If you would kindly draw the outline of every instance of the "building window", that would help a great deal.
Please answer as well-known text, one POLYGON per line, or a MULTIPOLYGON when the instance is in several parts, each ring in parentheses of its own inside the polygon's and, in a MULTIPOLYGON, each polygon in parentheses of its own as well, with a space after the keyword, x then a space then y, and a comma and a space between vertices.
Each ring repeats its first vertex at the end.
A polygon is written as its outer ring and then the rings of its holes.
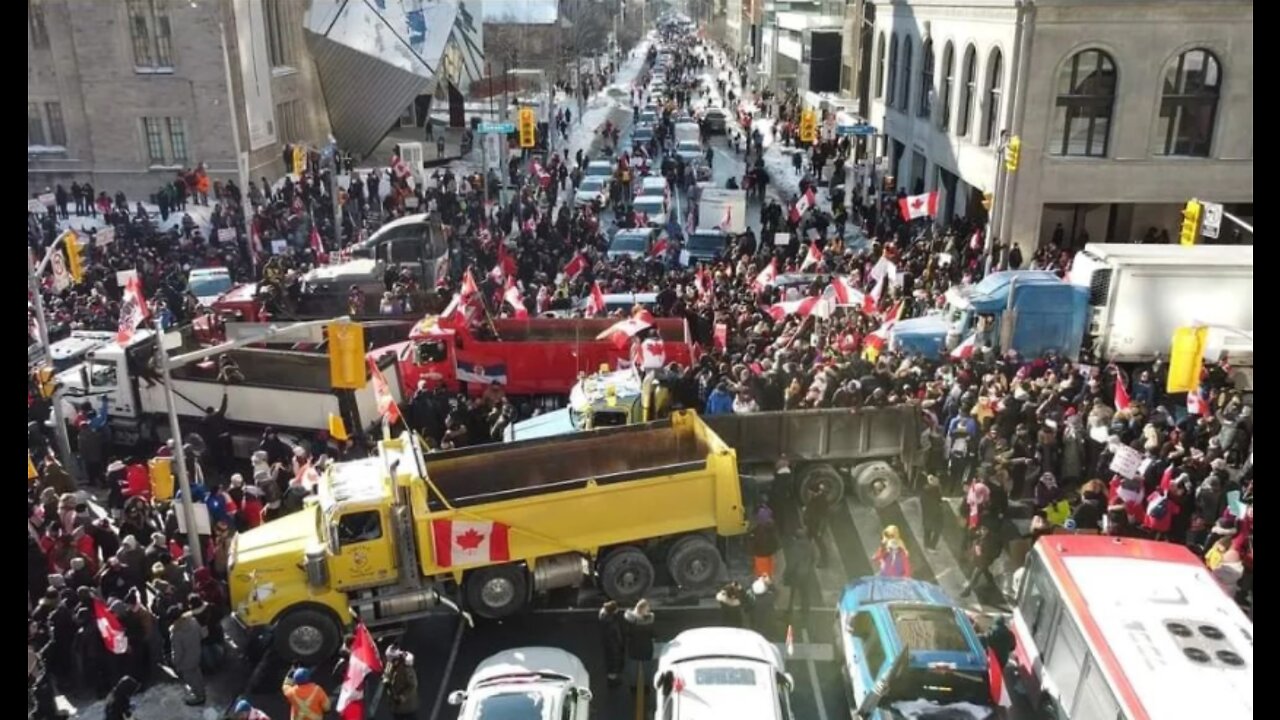
POLYGON ((886 58, 886 43, 883 31, 878 38, 876 54, 877 60, 876 66, 875 97, 879 99, 883 98, 885 86, 886 58))
POLYGON ((28 14, 30 41, 33 47, 38 48, 49 47, 49 38, 44 14, 43 0, 28 0, 28 14))
POLYGON ((38 103, 28 103, 28 145, 33 146, 46 145, 46 136, 38 103))
POLYGON ((289 3, 276 0, 262 0, 263 6, 270 63, 272 67, 290 67, 294 65, 293 50, 291 40, 289 18, 289 3))
POLYGON ((169 71, 173 70, 172 47, 172 35, 166 0, 127 0, 130 32, 135 69, 151 71, 169 71))
POLYGON ((917 116, 927 118, 931 116, 933 101, 935 70, 934 66, 935 60, 932 39, 927 39, 922 46, 922 61, 921 74, 920 97, 917 116))
POLYGON ((1210 153, 1221 87, 1221 66, 1213 52, 1203 49, 1193 49, 1182 53, 1165 67, 1158 131, 1154 139, 1158 144, 1156 153, 1169 156, 1208 157, 1210 153))
POLYGON ((175 166, 187 164, 189 156, 184 120, 177 117, 143 117, 142 125, 145 147, 149 166, 175 166))
POLYGON ((954 78, 954 46, 949 40, 944 47, 942 62, 941 80, 942 84, 939 95, 941 103, 939 121, 939 125, 944 131, 948 129, 950 125, 952 98, 954 78))
POLYGON ((904 39, 902 51, 902 87, 899 94, 900 102, 900 109, 904 112, 910 112, 911 102, 913 46, 910 37, 904 39))
POLYGON ((302 121, 300 110, 300 103, 297 99, 278 103, 276 107, 276 123, 281 142, 288 143, 295 143, 303 140, 302 121))
POLYGON ((987 72, 987 85, 985 101, 983 111, 984 115, 980 141, 982 145, 987 146, 993 142, 997 136, 1001 106, 1003 75, 1003 60, 1002 53, 999 48, 994 48, 989 58, 987 72))
POLYGON ((1107 155, 1110 124, 1113 112, 1117 79, 1116 67, 1111 56, 1102 50, 1091 49, 1079 52, 1068 59, 1059 72, 1053 134, 1050 149, 1053 154, 1063 156, 1102 157, 1107 155))
POLYGON ((897 86, 898 52, 899 50, 897 37, 895 33, 890 39, 888 62, 886 106, 894 107, 895 102, 897 86))
POLYGON ((45 105, 45 114, 48 126, 48 137, 50 145, 59 146, 66 146, 66 131, 60 102, 47 102, 45 105))
POLYGON ((956 136, 966 136, 969 132, 974 98, 976 94, 976 51, 974 46, 971 44, 966 47, 962 66, 960 95, 956 136))

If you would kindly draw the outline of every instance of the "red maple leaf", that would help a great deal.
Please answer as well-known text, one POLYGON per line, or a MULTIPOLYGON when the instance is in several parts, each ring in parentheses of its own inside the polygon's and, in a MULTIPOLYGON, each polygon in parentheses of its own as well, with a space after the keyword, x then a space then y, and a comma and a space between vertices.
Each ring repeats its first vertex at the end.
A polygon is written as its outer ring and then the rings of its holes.
POLYGON ((918 198, 912 202, 911 205, 913 209, 919 209, 924 206, 924 201, 918 198))
POLYGON ((468 550, 474 550, 478 548, 487 536, 473 528, 470 528, 465 532, 455 536, 455 542, 461 549, 468 550))

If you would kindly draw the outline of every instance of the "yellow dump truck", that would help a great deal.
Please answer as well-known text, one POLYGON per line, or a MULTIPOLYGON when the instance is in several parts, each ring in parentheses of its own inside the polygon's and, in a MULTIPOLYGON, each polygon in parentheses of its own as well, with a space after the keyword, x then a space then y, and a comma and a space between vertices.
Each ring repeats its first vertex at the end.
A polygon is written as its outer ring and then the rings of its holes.
POLYGON ((335 464, 303 510, 237 536, 230 558, 229 576, 234 618, 244 631, 272 630, 272 646, 287 659, 313 664, 334 654, 345 630, 357 617, 372 628, 400 624, 435 611, 437 603, 459 597, 469 611, 487 619, 520 613, 539 593, 595 582, 609 597, 627 604, 647 594, 661 571, 673 584, 690 589, 708 589, 718 581, 724 563, 717 538, 745 533, 746 521, 735 453, 693 413, 676 413, 662 422, 427 455, 411 435, 382 441, 375 457, 335 464))

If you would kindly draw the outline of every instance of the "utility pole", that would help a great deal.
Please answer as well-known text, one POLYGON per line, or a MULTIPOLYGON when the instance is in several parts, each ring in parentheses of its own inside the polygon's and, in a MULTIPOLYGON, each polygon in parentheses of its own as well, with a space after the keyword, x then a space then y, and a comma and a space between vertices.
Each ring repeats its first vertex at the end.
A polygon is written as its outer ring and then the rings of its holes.
MULTIPOLYGON (((51 363, 48 323, 39 280, 53 253, 58 251, 58 244, 66 240, 67 232, 58 236, 46 252, 45 257, 37 267, 32 253, 28 251, 28 286, 36 316, 38 339, 46 355, 46 361, 51 363)), ((55 388, 51 401, 56 440, 60 459, 64 467, 75 477, 81 477, 79 466, 71 452, 68 429, 59 395, 55 388)))

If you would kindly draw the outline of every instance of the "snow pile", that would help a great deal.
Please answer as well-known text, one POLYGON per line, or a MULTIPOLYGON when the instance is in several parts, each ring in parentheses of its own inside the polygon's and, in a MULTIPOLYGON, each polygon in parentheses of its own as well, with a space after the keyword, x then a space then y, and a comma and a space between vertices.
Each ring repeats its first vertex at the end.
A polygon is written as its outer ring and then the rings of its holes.
MULTIPOLYGON (((153 224, 162 232, 173 230, 181 231, 184 214, 189 214, 204 236, 209 239, 211 232, 211 216, 213 201, 207 206, 199 206, 188 202, 186 211, 171 211, 167 220, 161 221, 158 206, 150 203, 141 203, 149 215, 153 224)), ((78 217, 72 214, 69 218, 58 222, 59 231, 71 229, 80 232, 95 232, 107 226, 102 215, 83 217, 78 217)), ((129 209, 131 217, 136 208, 137 202, 129 202, 129 209)), ((74 203, 68 203, 68 209, 74 212, 74 203)))
MULTIPOLYGON (((154 686, 135 696, 134 701, 133 717, 140 719, 171 720, 217 720, 224 716, 222 710, 230 704, 231 699, 217 699, 212 688, 208 688, 208 702, 202 706, 189 706, 184 703, 185 689, 181 684, 168 683, 154 686)), ((76 720, 104 720, 105 701, 97 701, 91 705, 74 710, 72 717, 76 720)))
MULTIPOLYGON (((597 130, 607 121, 612 120, 617 124, 621 112, 623 117, 630 114, 629 102, 631 87, 642 69, 649 45, 648 41, 642 41, 631 53, 618 70, 615 82, 587 100, 587 111, 582 116, 580 122, 574 124, 569 133, 568 147, 571 158, 580 148, 589 156, 598 139, 597 130)), ((576 112, 576 106, 570 105, 576 112)))

